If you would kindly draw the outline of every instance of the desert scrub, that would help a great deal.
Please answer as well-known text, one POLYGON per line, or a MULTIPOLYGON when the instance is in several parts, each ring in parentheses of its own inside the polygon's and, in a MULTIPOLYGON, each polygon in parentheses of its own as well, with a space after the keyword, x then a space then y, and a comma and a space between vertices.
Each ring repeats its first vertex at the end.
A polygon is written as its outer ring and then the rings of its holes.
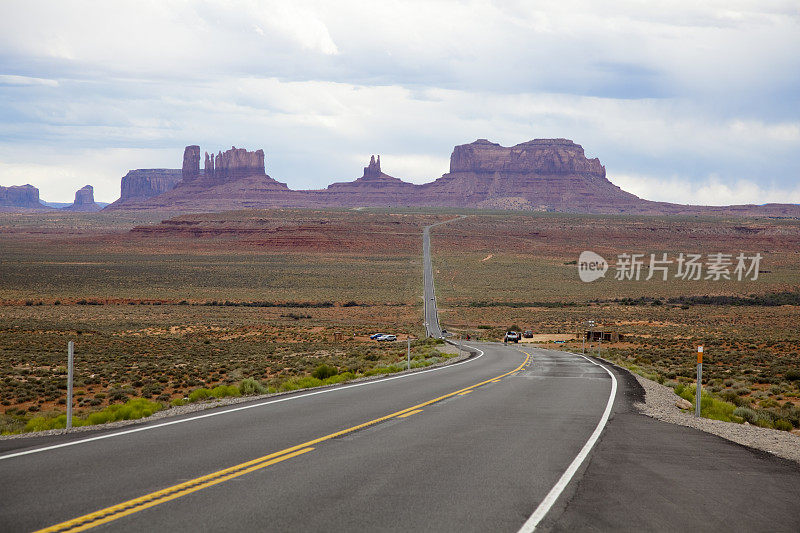
MULTIPOLYGON (((125 404, 113 404, 100 411, 88 414, 85 418, 73 416, 72 423, 74 427, 100 424, 124 420, 133 420, 149 416, 162 409, 162 404, 142 398, 130 399, 125 404)), ((24 431, 40 431, 52 429, 65 429, 67 419, 66 414, 60 414, 56 416, 42 416, 34 417, 25 424, 24 431)))
POLYGON ((237 397, 241 395, 239 387, 231 385, 220 385, 212 389, 202 388, 196 389, 189 394, 188 401, 193 403, 199 401, 212 398, 219 399, 227 397, 237 397))
POLYGON ((239 383, 239 391, 241 395, 251 395, 264 394, 268 392, 268 388, 258 381, 252 378, 248 378, 239 383))

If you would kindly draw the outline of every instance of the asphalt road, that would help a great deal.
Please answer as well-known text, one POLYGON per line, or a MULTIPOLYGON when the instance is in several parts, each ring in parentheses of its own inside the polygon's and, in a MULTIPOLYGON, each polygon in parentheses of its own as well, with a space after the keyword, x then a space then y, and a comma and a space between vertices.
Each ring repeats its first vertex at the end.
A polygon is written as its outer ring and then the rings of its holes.
POLYGON ((445 221, 439 222, 423 228, 423 269, 424 277, 423 284, 424 290, 423 294, 424 302, 424 322, 428 337, 439 338, 443 336, 439 322, 435 291, 432 263, 431 254, 430 231, 433 227, 464 218, 464 215, 459 217, 445 221))
MULTIPOLYGON (((484 354, 457 365, 359 385, 291 395, 245 409, 211 410, 212 416, 169 425, 150 425, 148 429, 23 455, 9 455, 37 450, 26 446, 25 439, 14 441, 20 447, 0 455, 2 485, 1 531, 25 531, 45 527, 127 502, 122 508, 102 514, 111 520, 103 525, 97 515, 87 521, 114 531, 288 530, 335 530, 516 531, 548 493, 597 425, 610 391, 610 378, 601 368, 581 358, 557 352, 536 351, 532 359, 514 348, 481 344, 484 354), (331 435, 392 414, 387 418, 352 431, 331 435), (252 471, 225 479, 225 468, 235 475, 250 466, 252 471), (129 501, 145 496, 145 501, 133 504, 129 501)), ((88 436, 71 434, 66 443, 88 436)))
MULTIPOLYGON (((93 433, 73 434, 52 443, 76 443, 38 452, 24 439, 5 442, 0 461, 1 498, 0 531, 30 531, 110 508, 105 514, 88 517, 86 524, 113 531, 210 531, 214 530, 327 531, 518 531, 545 499, 597 427, 611 391, 611 378, 603 369, 576 355, 528 348, 531 358, 511 346, 480 344, 484 354, 459 365, 362 384, 294 394, 263 402, 204 412, 205 418, 184 417, 131 433, 99 433, 107 438, 80 443, 93 433)), ((597 443, 538 526, 543 531, 800 531, 800 469, 797 465, 692 429, 661 423, 636 413, 633 404, 643 394, 634 379, 614 370, 619 386, 610 419, 597 443)))
POLYGON ((433 226, 426 226, 423 231, 423 264, 424 280, 423 285, 424 289, 423 293, 424 303, 424 322, 426 329, 427 337, 441 338, 442 334, 439 322, 435 294, 430 247, 430 228, 433 226))

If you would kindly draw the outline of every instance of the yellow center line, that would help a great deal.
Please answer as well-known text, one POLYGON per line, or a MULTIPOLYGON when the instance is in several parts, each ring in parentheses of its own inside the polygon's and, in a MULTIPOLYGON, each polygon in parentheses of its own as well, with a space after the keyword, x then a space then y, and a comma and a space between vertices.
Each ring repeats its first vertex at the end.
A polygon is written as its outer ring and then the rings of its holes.
POLYGON ((385 416, 299 444, 271 454, 224 469, 157 491, 39 530, 34 533, 55 532, 74 532, 83 531, 118 519, 206 488, 302 454, 312 451, 314 445, 393 418, 403 418, 422 411, 422 408, 454 396, 466 394, 483 385, 514 373, 524 367, 531 357, 526 351, 526 359, 517 368, 498 376, 385 416))

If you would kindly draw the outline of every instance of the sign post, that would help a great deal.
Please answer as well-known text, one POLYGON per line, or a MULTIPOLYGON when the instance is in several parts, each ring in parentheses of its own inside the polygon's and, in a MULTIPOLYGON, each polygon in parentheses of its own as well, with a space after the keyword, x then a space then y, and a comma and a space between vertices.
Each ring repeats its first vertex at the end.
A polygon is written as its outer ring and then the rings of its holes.
POLYGON ((73 371, 74 349, 74 345, 73 341, 69 341, 68 346, 67 393, 66 406, 67 404, 67 410, 66 429, 72 429, 72 409, 73 387, 73 371))
POLYGON ((696 394, 695 417, 701 417, 701 401, 702 379, 702 368, 703 346, 701 345, 697 347, 697 377, 696 394))

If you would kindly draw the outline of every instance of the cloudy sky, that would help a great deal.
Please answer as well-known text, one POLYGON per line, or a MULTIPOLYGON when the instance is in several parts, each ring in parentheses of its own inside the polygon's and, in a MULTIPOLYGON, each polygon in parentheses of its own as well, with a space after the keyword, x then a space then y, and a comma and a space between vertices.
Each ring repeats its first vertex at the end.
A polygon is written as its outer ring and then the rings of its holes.
POLYGON ((211 152, 234 146, 265 150, 268 174, 294 188, 317 188, 359 176, 371 153, 380 154, 384 172, 421 184, 446 173, 452 147, 484 137, 507 146, 535 138, 567 137, 605 164, 609 180, 647 199, 706 204, 800 202, 800 9, 796 0, 652 1, 419 1, 359 2, 136 0, 131 2, 3 0, 0 21, 0 185, 32 183, 47 201, 71 201, 76 189, 92 183, 97 201, 114 201, 119 195, 120 177, 133 168, 180 168, 183 146, 194 143, 211 152))

